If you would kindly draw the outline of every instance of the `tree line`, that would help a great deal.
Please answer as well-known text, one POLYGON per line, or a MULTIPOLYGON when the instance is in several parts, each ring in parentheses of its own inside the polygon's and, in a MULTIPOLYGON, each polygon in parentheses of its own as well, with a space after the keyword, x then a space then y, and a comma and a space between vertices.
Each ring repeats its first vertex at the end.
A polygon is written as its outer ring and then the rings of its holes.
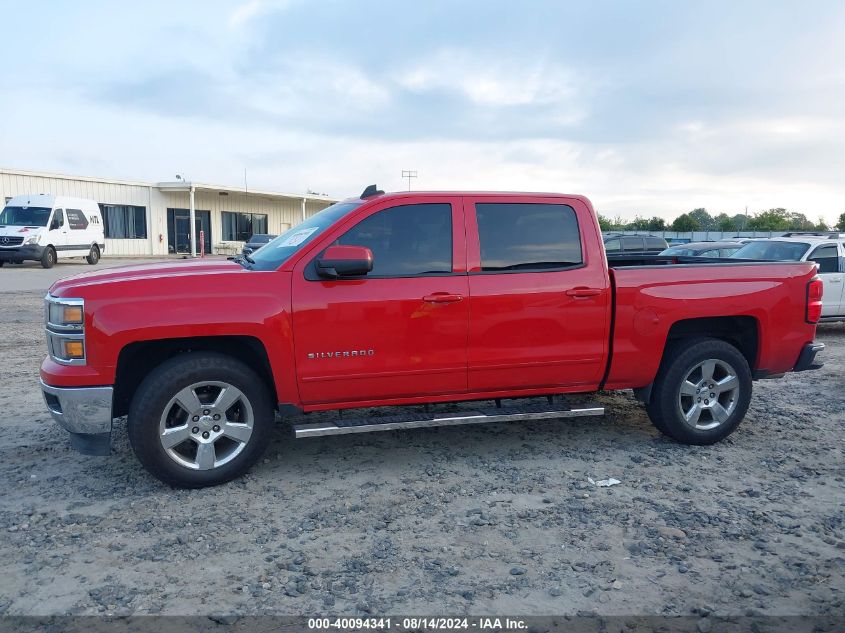
POLYGON ((789 211, 783 208, 775 208, 748 215, 744 214, 729 215, 725 213, 711 215, 705 208, 698 208, 689 212, 681 214, 670 223, 659 217, 644 218, 638 215, 631 221, 625 220, 620 215, 612 218, 598 214, 600 226, 602 231, 627 230, 670 231, 681 232, 704 231, 826 231, 838 229, 845 232, 845 213, 840 214, 837 226, 830 226, 820 217, 817 222, 810 221, 803 213, 789 211))

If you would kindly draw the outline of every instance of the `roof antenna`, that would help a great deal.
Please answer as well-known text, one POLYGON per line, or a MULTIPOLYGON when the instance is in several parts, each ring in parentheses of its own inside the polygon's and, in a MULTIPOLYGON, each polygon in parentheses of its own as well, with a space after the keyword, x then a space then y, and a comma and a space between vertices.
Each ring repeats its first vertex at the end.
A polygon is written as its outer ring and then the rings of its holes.
POLYGON ((367 186, 359 198, 364 199, 378 195, 384 194, 384 191, 377 189, 377 186, 374 184, 367 186))

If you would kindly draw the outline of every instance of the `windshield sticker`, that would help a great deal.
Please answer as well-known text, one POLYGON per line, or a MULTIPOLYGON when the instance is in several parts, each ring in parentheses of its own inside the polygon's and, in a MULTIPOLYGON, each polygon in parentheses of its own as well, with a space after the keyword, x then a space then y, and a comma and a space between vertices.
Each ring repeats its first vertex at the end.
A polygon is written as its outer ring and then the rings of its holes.
POLYGON ((290 247, 294 247, 299 245, 315 232, 317 231, 319 227, 311 227, 304 229, 298 230, 279 242, 276 246, 277 248, 290 247))

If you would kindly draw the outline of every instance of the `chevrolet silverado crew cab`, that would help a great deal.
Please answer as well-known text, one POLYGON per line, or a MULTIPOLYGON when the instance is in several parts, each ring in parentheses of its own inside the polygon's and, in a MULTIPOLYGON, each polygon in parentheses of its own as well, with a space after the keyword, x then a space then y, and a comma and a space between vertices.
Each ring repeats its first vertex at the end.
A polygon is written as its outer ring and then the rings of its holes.
POLYGON ((821 310, 822 285, 813 262, 668 263, 609 268, 596 216, 587 198, 569 195, 516 193, 384 193, 369 186, 360 197, 333 204, 254 253, 232 261, 197 260, 113 268, 57 281, 45 299, 48 354, 41 367, 41 384, 47 406, 77 449, 90 454, 108 454, 113 420, 126 414, 130 444, 148 471, 171 485, 195 487, 217 484, 241 475, 257 460, 269 441, 276 414, 293 417, 293 436, 300 437, 433 426, 602 414, 602 406, 562 404, 561 395, 633 388, 658 430, 686 444, 711 444, 729 435, 745 417, 754 380, 818 367, 814 337, 821 310), (329 422, 315 422, 303 413, 401 405, 404 412, 367 417, 348 412, 329 422), (478 400, 470 409, 440 404, 478 400))

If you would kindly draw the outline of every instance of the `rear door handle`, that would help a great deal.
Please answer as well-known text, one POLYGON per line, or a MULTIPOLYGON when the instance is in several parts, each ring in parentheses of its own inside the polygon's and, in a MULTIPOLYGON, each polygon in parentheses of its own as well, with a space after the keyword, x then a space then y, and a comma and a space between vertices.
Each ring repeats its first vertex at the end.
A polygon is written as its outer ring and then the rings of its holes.
POLYGON ((598 288, 576 287, 566 291, 566 295, 576 298, 587 298, 596 296, 601 294, 603 290, 598 288))
POLYGON ((423 297, 423 301, 431 303, 449 303, 458 302, 463 299, 463 295, 443 292, 438 292, 429 294, 423 297))

